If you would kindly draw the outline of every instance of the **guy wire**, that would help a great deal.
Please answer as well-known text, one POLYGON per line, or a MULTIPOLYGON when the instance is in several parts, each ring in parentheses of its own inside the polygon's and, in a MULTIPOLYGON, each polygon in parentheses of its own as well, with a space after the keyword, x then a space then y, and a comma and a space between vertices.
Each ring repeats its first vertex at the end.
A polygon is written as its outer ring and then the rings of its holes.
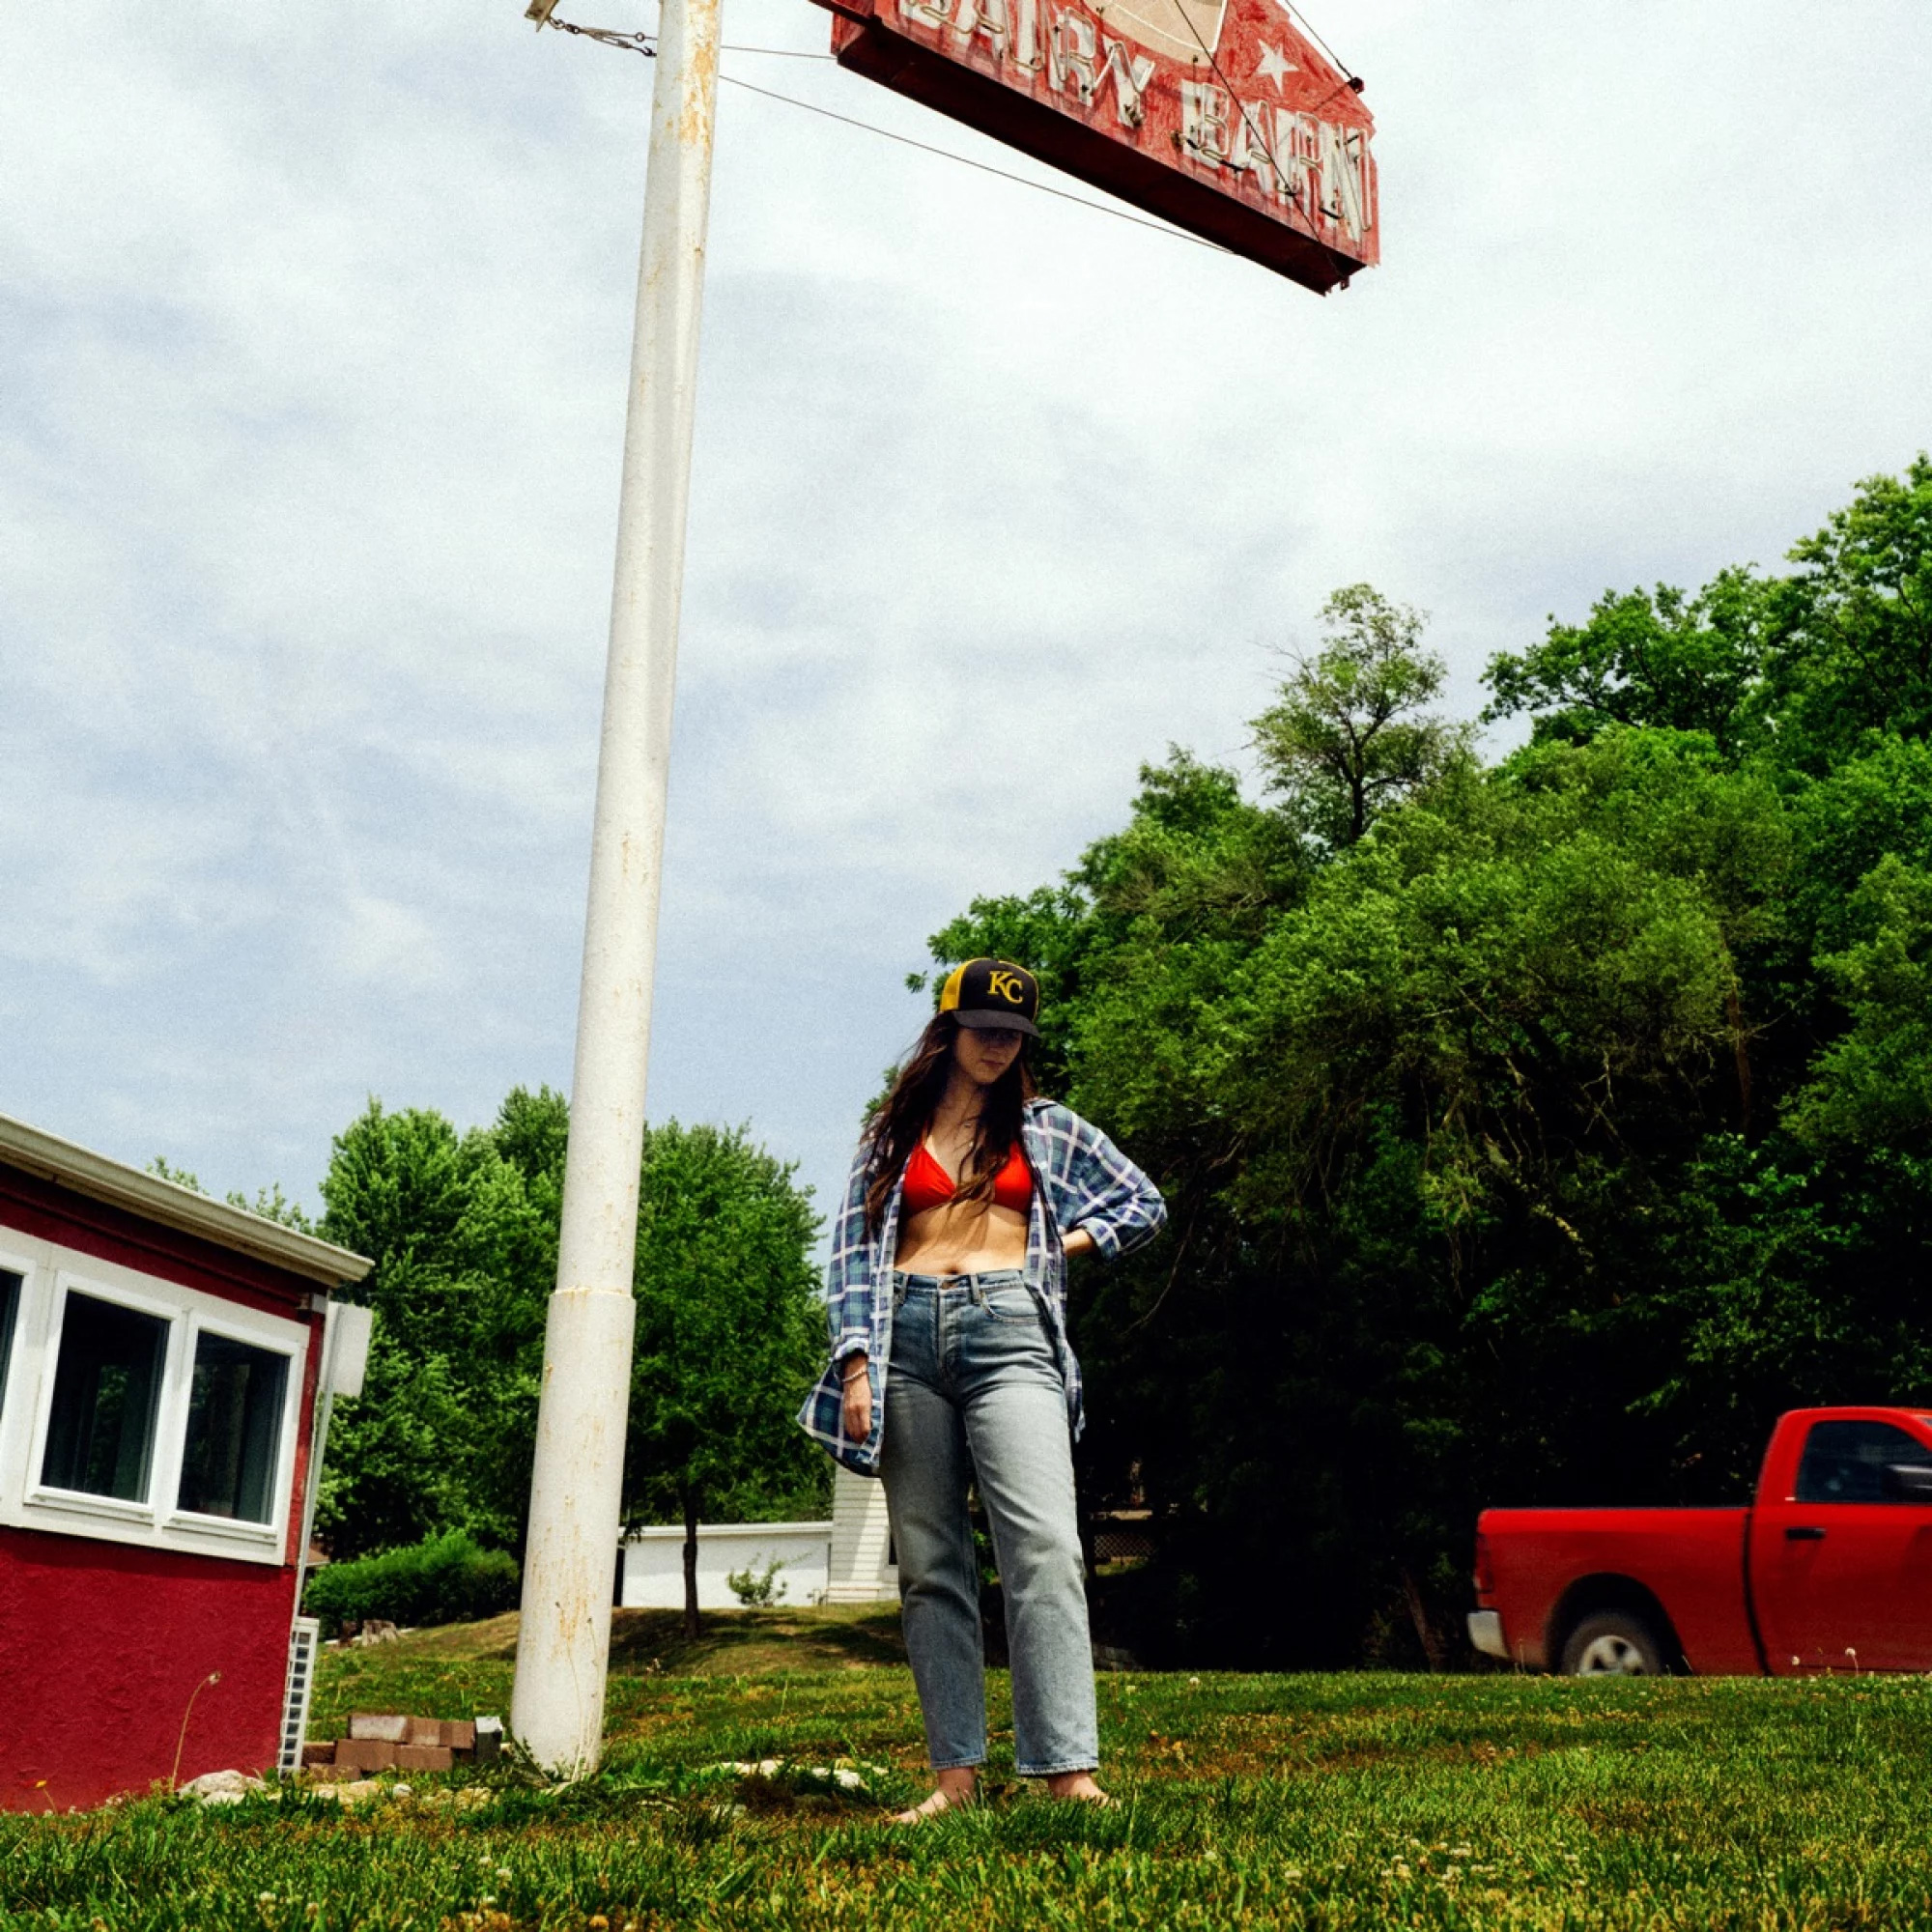
MULTIPOLYGON (((1126 211, 1116 209, 813 103, 771 90, 721 71, 719 78, 735 87, 873 134, 1089 210, 1218 253, 1230 252, 1219 243, 1126 211)), ((627 33, 580 25, 551 16, 543 23, 566 33, 652 58, 656 57, 656 36, 644 33, 627 33)), ((829 61, 836 57, 789 50, 724 44, 722 51, 829 61)))

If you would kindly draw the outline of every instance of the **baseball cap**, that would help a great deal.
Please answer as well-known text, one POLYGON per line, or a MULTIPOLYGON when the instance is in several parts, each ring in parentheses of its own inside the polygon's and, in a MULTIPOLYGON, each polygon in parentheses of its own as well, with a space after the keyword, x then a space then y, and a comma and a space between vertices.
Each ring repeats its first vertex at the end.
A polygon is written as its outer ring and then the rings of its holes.
POLYGON ((952 1014, 960 1025, 976 1030, 1006 1029, 1039 1037, 1036 1020, 1038 1009, 1038 982, 1033 974, 1011 962, 982 957, 962 962, 945 980, 939 999, 939 1012, 952 1014))

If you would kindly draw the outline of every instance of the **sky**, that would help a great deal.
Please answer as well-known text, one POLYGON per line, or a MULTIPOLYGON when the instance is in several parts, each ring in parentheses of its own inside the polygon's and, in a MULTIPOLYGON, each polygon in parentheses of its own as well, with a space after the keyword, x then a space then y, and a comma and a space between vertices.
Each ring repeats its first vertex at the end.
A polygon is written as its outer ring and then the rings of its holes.
MULTIPOLYGON (((1461 712, 1479 709, 1483 665, 1615 589, 1777 561, 1866 477, 1932 443, 1932 151, 1923 140, 1924 2, 1322 0, 1313 23, 1367 83, 1382 188, 1383 264, 1323 299, 1245 262, 1110 218, 727 85, 721 92, 650 1093, 651 1116, 740 1124, 836 1195, 864 1101, 925 1015, 906 985, 934 931, 973 899, 1052 882, 1124 816, 1140 766, 1174 742, 1247 772, 1252 719, 1332 588, 1361 580, 1426 611, 1461 712)), ((515 0, 271 9, 72 1, 9 21, 0 109, 0 1111, 138 1165, 161 1155, 217 1192, 276 1182, 313 1208, 332 1140, 374 1097, 485 1124, 514 1085, 569 1087, 651 68, 633 55, 527 26, 515 0)), ((824 62, 727 53, 724 72, 1046 181, 1048 172, 824 62)), ((823 51, 830 18, 808 0, 724 0, 728 45, 823 51)), ((650 0, 562 0, 562 16, 628 31, 655 26, 650 0)))

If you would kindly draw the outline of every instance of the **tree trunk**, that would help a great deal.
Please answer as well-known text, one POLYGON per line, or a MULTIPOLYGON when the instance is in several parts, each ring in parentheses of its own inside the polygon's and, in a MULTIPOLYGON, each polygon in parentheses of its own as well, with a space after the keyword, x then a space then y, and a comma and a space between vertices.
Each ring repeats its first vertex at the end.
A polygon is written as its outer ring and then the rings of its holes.
POLYGON ((685 1520, 685 1539, 683 1548, 683 1570, 685 1590, 684 1634, 688 1639, 696 1639, 700 1634, 697 1589, 697 1499, 694 1490, 685 1490, 682 1496, 685 1520))
POLYGON ((1741 1004, 1734 977, 1726 995, 1727 1015, 1733 1036, 1734 1053, 1740 1100, 1740 1133, 1748 1140, 1752 1123, 1752 1078, 1741 1004))
POLYGON ((1405 1566, 1401 1572, 1401 1580, 1408 1610, 1429 1668, 1433 1672, 1440 1672, 1446 1668, 1448 1661, 1447 1648, 1440 1634, 1431 1620, 1420 1589, 1410 1570, 1405 1566))

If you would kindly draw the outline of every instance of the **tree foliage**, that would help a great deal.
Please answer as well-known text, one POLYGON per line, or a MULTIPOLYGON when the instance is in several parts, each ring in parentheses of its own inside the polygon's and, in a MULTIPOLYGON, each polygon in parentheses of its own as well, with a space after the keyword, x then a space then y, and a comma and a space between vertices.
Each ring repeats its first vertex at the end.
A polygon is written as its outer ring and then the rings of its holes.
POLYGON ((518 1090, 506 1099, 494 1125, 463 1134, 433 1109, 385 1110, 377 1100, 338 1137, 322 1191, 326 1211, 319 1232, 377 1264, 365 1283, 345 1293, 367 1301, 375 1316, 363 1397, 335 1407, 316 1520, 337 1558, 397 1548, 458 1529, 497 1548, 520 1548, 533 1445, 544 1321, 554 1274, 566 1112, 561 1095, 518 1090))
POLYGON ((1784 588, 1786 643, 1767 668, 1766 706, 1794 742, 1783 756, 1816 774, 1888 737, 1922 743, 1932 731, 1932 460, 1921 452, 1903 477, 1872 476, 1860 485, 1852 503, 1833 513, 1823 528, 1795 546, 1790 556, 1801 567, 1784 588))
MULTIPOLYGON (((554 1284, 569 1112, 561 1094, 515 1089, 491 1125, 463 1133, 432 1109, 386 1110, 377 1100, 336 1139, 324 1193, 323 1236, 375 1260, 369 1279, 347 1293, 366 1300, 376 1315, 363 1397, 335 1406, 316 1522, 336 1558, 352 1558, 462 1531, 489 1548, 521 1550, 533 1451, 548 1300, 554 1284)), ((669 1123, 652 1131, 646 1148, 636 1289, 639 1307, 627 1509, 637 1520, 675 1517, 678 1481, 753 1520, 790 1515, 823 1479, 798 1432, 746 1419, 747 1405, 798 1404, 805 1380, 778 1389, 774 1362, 800 1331, 815 1226, 807 1197, 783 1167, 744 1136, 669 1123), (704 1399, 676 1379, 706 1344, 716 1344, 704 1399), (746 1336, 748 1308, 762 1310, 764 1328, 746 1336)))
POLYGON ((1278 791, 1311 836, 1332 847, 1350 846, 1363 837, 1377 813, 1439 777, 1465 747, 1467 730, 1428 712, 1447 677, 1443 661, 1419 643, 1426 618, 1411 608, 1393 604, 1367 582, 1337 589, 1321 612, 1326 639, 1317 653, 1296 655, 1275 703, 1254 722, 1255 744, 1271 789, 1278 791))
POLYGON ((651 1130, 642 1156, 637 1275, 639 1303, 625 1470, 625 1511, 632 1523, 676 1520, 686 1524, 686 1625, 696 1634, 696 1535, 698 1520, 815 1516, 824 1508, 830 1464, 792 1420, 824 1358, 824 1314, 810 1252, 819 1230, 808 1197, 793 1181, 794 1169, 752 1143, 745 1131, 672 1123, 651 1130))
POLYGON ((1727 753, 1746 742, 1754 722, 1750 706, 1764 660, 1766 632, 1772 620, 1770 587, 1750 570, 1732 568, 1693 596, 1662 583, 1653 591, 1605 592, 1581 626, 1551 620, 1545 640, 1520 654, 1497 654, 1486 674, 1492 697, 1483 716, 1490 723, 1529 712, 1536 739, 1581 740, 1609 725, 1652 726, 1707 733, 1727 753))
MULTIPOLYGON (((940 963, 995 949, 1037 966, 1054 995, 1048 1063, 1060 1090, 1153 1170, 1174 1212, 1163 1243, 1080 1288, 1075 1315, 1094 1419, 1081 1463, 1091 1501, 1145 1500, 1164 1527, 1139 1638, 1199 1661, 1321 1662, 1447 1655, 1460 1629, 1474 1513, 1488 1503, 1731 1500, 1747 1488, 1772 1416, 1801 1401, 1932 1401, 1932 1336, 1918 1279, 1932 1217, 1932 700, 1926 532, 1932 528, 1932 469, 1921 459, 1903 479, 1871 478, 1779 577, 1727 569, 1702 589, 1607 594, 1586 619, 1490 667, 1491 716, 1529 715, 1529 743, 1481 766, 1447 724, 1381 793, 1349 783, 1345 731, 1313 726, 1337 700, 1398 716, 1321 661, 1298 666, 1256 730, 1267 791, 1177 753, 1147 772, 1124 827, 1093 846, 1063 886, 976 905, 933 940, 940 963)), ((1344 611, 1375 613, 1384 656, 1420 647, 1396 607, 1356 585, 1344 611)), ((1389 688, 1418 707, 1436 688, 1413 676, 1389 688)))

